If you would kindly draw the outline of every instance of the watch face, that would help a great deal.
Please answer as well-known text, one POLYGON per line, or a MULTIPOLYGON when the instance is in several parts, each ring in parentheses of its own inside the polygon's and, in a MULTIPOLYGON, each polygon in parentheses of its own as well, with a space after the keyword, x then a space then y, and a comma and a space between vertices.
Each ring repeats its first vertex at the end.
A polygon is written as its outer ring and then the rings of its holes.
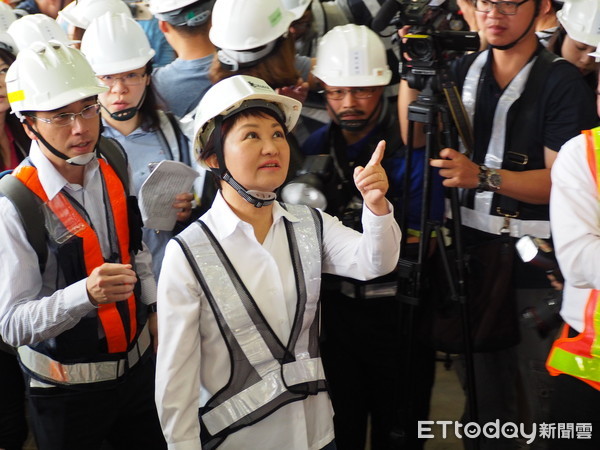
POLYGON ((501 175, 496 172, 491 172, 488 179, 489 183, 489 184, 492 188, 499 189, 501 182, 501 175))

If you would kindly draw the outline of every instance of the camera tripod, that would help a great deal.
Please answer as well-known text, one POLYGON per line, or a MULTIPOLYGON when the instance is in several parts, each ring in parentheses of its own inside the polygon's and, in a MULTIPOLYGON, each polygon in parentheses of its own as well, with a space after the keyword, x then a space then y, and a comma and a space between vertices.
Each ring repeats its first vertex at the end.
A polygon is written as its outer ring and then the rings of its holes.
MULTIPOLYGON (((429 165, 430 158, 439 158, 439 150, 446 147, 458 148, 458 132, 468 148, 472 148, 471 133, 461 102, 453 82, 449 81, 448 75, 443 69, 439 75, 414 75, 421 84, 422 89, 417 99, 408 106, 409 123, 406 162, 407 174, 404 181, 404 191, 401 228, 406 231, 410 189, 409 173, 412 161, 414 129, 417 122, 423 124, 425 137, 425 147, 420 225, 421 232, 416 259, 406 259, 406 232, 402 236, 398 278, 398 297, 401 303, 399 320, 406 325, 404 342, 406 369, 410 379, 406 381, 401 399, 403 406, 399 413, 399 424, 405 428, 396 428, 391 435, 391 449, 404 448, 408 438, 407 427, 412 426, 411 415, 415 408, 414 391, 410 388, 415 385, 415 375, 411 369, 414 360, 415 334, 414 324, 416 310, 423 301, 425 280, 431 265, 428 256, 434 235, 452 301, 458 303, 460 311, 466 374, 466 390, 469 420, 476 422, 478 418, 472 345, 466 285, 466 269, 461 236, 459 193, 456 188, 449 189, 452 217, 455 272, 451 268, 449 255, 446 251, 441 224, 430 217, 432 190, 432 169, 429 165)), ((479 449, 478 441, 473 441, 473 448, 479 449)))

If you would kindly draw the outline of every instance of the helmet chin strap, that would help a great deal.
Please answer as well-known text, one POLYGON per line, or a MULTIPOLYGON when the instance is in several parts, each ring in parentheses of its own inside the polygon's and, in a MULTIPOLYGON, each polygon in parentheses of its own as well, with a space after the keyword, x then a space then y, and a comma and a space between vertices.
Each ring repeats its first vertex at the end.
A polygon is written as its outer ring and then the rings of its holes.
POLYGON ((136 115, 144 101, 146 97, 147 89, 146 87, 140 100, 136 106, 111 113, 102 103, 100 103, 101 107, 109 114, 111 118, 117 121, 127 121, 131 119, 136 115))
POLYGON ((215 137, 215 147, 219 168, 212 168, 211 171, 224 181, 234 188, 239 195, 254 206, 258 208, 272 204, 275 200, 277 196, 274 192, 266 192, 254 190, 249 190, 244 187, 233 178, 226 168, 224 159, 221 135, 222 116, 217 116, 215 119, 215 128, 213 132, 215 137))
MULTIPOLYGON (((95 151, 80 155, 70 158, 50 144, 40 133, 31 126, 29 122, 25 120, 24 124, 25 123, 27 127, 42 143, 52 154, 66 161, 68 164, 76 166, 84 166, 88 164, 96 158, 96 154, 95 151)), ((99 131, 97 142, 98 142, 100 135, 99 131)))

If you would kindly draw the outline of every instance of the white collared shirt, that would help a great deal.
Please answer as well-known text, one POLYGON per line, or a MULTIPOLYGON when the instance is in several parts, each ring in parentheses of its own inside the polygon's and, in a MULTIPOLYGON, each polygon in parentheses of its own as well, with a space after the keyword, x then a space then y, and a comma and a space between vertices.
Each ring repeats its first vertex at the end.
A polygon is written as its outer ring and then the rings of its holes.
POLYGON ((552 186, 550 204, 550 220, 554 245, 560 267, 565 279, 561 312, 563 319, 578 332, 583 332, 586 306, 591 289, 600 289, 600 209, 597 184, 591 173, 587 156, 585 136, 581 134, 566 142, 562 147, 552 167, 552 186))
MULTIPOLYGON (((198 414, 199 394, 201 388, 211 396, 225 386, 230 376, 230 356, 211 308, 182 250, 176 242, 172 241, 167 246, 158 288, 159 348, 157 362, 156 400, 163 431, 170 449, 200 449, 198 414)), ((221 245, 239 276, 277 336, 284 342, 288 342, 296 306, 295 282, 284 220, 294 221, 299 220, 275 202, 273 209, 273 223, 262 245, 256 240, 252 226, 240 220, 218 193, 212 207, 202 218, 221 245)), ((364 235, 342 226, 339 220, 323 213, 323 271, 364 280, 391 272, 397 265, 401 233, 392 213, 378 217, 365 209, 363 216, 364 235)), ((280 449, 293 450, 320 449, 333 440, 333 414, 328 394, 321 392, 302 401, 291 402, 255 424, 230 434, 219 449, 280 449)))
MULTIPOLYGON (((57 260, 49 250, 44 275, 40 273, 37 256, 30 244, 17 211, 10 200, 0 196, 0 293, 0 333, 5 341, 13 346, 29 345, 54 337, 75 326, 82 318, 95 309, 87 295, 85 278, 69 286, 57 286, 57 260)), ((29 158, 37 169, 40 182, 50 200, 63 189, 83 206, 96 231, 105 257, 110 255, 102 181, 99 165, 96 159, 85 166, 83 186, 68 183, 41 151, 36 141, 32 141, 29 158)), ((153 303, 156 296, 155 282, 151 270, 151 257, 145 249, 137 254, 135 260, 136 273, 142 282, 143 301, 148 304, 153 303)))

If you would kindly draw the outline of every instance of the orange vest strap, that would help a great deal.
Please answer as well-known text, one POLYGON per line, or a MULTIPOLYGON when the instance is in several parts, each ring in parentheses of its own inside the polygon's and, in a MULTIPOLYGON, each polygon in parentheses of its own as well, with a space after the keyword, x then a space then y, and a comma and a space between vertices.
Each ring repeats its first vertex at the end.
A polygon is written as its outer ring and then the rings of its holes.
MULTIPOLYGON (((49 200, 39 180, 36 167, 31 166, 21 166, 13 174, 18 178, 48 206, 68 231, 82 239, 86 272, 88 277, 95 268, 100 266, 105 262, 97 235, 93 229, 70 203, 64 194, 59 192, 53 199, 49 200)), ((98 315, 105 334, 109 353, 125 352, 135 337, 136 331, 136 311, 135 298, 132 294, 127 301, 128 309, 130 333, 126 336, 123 321, 115 303, 101 304, 98 309, 98 315)), ((106 181, 107 190, 115 224, 122 262, 126 264, 130 262, 129 247, 129 234, 127 212, 127 199, 123 186, 112 168, 104 160, 98 160, 102 174, 106 181)))

